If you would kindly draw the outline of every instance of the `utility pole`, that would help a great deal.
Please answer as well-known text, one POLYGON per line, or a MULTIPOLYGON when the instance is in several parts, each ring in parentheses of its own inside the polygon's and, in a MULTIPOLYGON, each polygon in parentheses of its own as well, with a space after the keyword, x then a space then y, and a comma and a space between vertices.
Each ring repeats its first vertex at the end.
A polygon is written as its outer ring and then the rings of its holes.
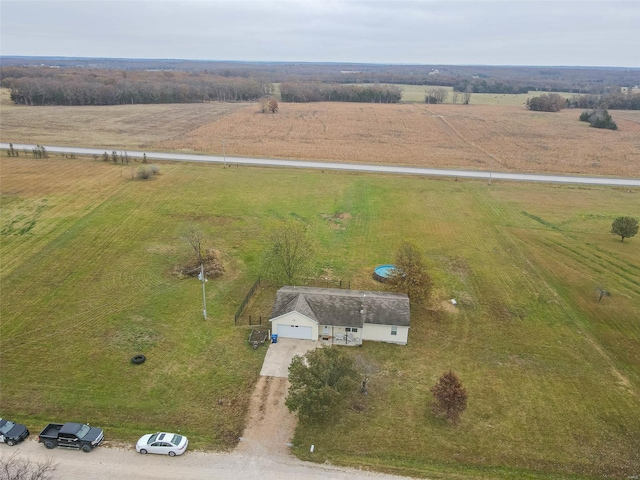
POLYGON ((201 273, 199 274, 199 278, 202 282, 203 305, 203 315, 205 320, 207 319, 206 306, 206 301, 205 284, 206 280, 204 270, 204 266, 202 262, 201 264, 201 273))
POLYGON ((223 152, 223 162, 225 169, 226 167, 226 161, 225 144, 225 139, 222 140, 223 152))

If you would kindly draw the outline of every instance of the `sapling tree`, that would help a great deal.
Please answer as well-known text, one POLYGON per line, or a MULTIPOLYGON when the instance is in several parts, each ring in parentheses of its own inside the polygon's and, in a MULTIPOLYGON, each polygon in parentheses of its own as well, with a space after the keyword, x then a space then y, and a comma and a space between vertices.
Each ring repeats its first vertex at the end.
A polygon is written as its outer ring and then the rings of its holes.
POLYGON ((600 286, 597 290, 598 296, 598 302, 601 302, 602 298, 611 296, 610 292, 605 289, 601 287, 600 286))
POLYGON ((461 415, 467 406, 467 393, 461 382, 455 373, 450 371, 443 374, 438 381, 430 390, 433 393, 434 399, 431 404, 432 411, 438 416, 444 417, 452 423, 457 423, 461 415))

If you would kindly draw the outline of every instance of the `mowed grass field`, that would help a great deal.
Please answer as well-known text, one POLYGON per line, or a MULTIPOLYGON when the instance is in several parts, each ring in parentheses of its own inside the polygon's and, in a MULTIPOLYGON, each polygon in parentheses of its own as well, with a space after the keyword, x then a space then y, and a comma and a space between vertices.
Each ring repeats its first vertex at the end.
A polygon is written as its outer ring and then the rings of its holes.
MULTIPOLYGON (((516 94, 472 93, 470 100, 470 104, 475 105, 497 105, 518 106, 525 107, 527 99, 547 93, 556 93, 566 98, 572 98, 575 94, 563 92, 548 92, 530 91, 528 93, 516 94)), ((401 103, 424 103, 426 90, 433 88, 445 88, 449 93, 444 103, 453 103, 453 88, 448 86, 409 85, 397 84, 395 85, 403 90, 401 103)), ((462 93, 459 93, 457 103, 462 103, 462 93)))
POLYGON ((611 112, 619 131, 598 130, 578 120, 579 110, 565 110, 558 113, 529 112, 524 107, 493 105, 460 105, 320 103, 294 104, 281 103, 276 115, 259 113, 257 104, 231 104, 209 103, 185 105, 127 105, 111 107, 25 107, 0 105, 2 120, 2 142, 93 147, 108 151, 119 150, 173 151, 222 155, 224 142, 226 156, 267 157, 357 163, 535 173, 576 174, 638 177, 640 170, 640 111, 611 112))
POLYGON ((359 289, 381 289, 370 277, 374 266, 391 261, 400 242, 410 239, 424 249, 435 284, 433 299, 425 308, 414 308, 408 346, 369 343, 346 352, 362 354, 378 367, 367 395, 318 427, 298 427, 293 450, 302 458, 438 478, 626 478, 640 471, 640 237, 621 242, 608 232, 614 216, 640 213, 640 190, 630 189, 495 183, 269 169, 161 163, 161 175, 148 182, 130 180, 129 168, 87 159, 0 158, 2 175, 0 347, 0 402, 3 415, 27 424, 35 434, 50 421, 80 421, 102 426, 110 443, 132 442, 142 433, 159 429, 178 430, 189 436, 194 448, 230 449, 241 435, 248 403, 265 351, 248 347, 246 327, 234 327, 233 313, 258 274, 265 227, 274 218, 298 217, 306 221, 322 248, 318 269, 359 289), (174 276, 174 267, 189 259, 189 247, 179 238, 189 224, 197 224, 221 255, 227 274, 207 282, 208 320, 202 319, 200 282, 174 276), (469 404, 460 424, 452 427, 429 412, 430 386, 448 369, 456 371, 469 391, 469 404), (131 365, 130 357, 141 352, 149 357, 142 366, 131 365), (608 289, 612 296, 597 302, 597 286, 608 289), (452 297, 460 303, 455 309, 445 303, 452 297))

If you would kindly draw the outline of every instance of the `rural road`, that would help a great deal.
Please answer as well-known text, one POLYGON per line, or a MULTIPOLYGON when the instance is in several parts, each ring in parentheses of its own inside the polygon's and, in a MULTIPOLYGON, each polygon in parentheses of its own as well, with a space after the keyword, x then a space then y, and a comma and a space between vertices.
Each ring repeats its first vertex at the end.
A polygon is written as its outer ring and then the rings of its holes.
POLYGON ((35 437, 13 447, 0 444, 0 461, 6 461, 15 454, 21 459, 41 463, 51 458, 56 466, 55 478, 62 480, 105 480, 124 479, 147 480, 173 480, 177 479, 200 480, 243 480, 257 478, 264 480, 399 480, 408 477, 401 477, 299 461, 291 457, 255 456, 235 452, 230 454, 197 452, 191 451, 182 456, 172 457, 161 455, 143 455, 136 453, 132 446, 130 449, 100 447, 88 454, 75 450, 56 449, 48 451, 43 445, 36 443, 35 437))
MULTIPOLYGON (((595 185, 640 187, 640 178, 626 178, 592 177, 534 174, 519 174, 515 173, 423 168, 325 162, 276 159, 201 155, 174 153, 127 151, 128 157, 139 159, 146 153, 147 158, 153 160, 216 163, 222 163, 238 165, 250 165, 328 170, 371 172, 378 173, 414 175, 439 176, 533 182, 541 182, 567 184, 586 184, 595 185)), ((62 153, 84 155, 103 155, 104 149, 83 148, 45 145, 47 151, 53 153, 62 153)), ((14 148, 19 151, 26 149, 31 151, 36 145, 14 144, 14 148)), ((9 144, 2 142, 0 148, 5 150, 9 148, 9 144)))
MULTIPOLYGON (((171 457, 160 455, 142 455, 134 451, 133 446, 109 445, 108 434, 104 445, 87 454, 74 450, 57 449, 48 450, 36 441, 37 432, 24 442, 13 447, 0 444, 0 464, 8 460, 15 454, 22 461, 43 463, 51 459, 56 466, 55 478, 62 480, 112 480, 117 479, 154 480, 173 480, 177 479, 200 480, 241 480, 257 478, 265 480, 400 480, 408 478, 361 470, 300 461, 291 455, 288 444, 294 432, 297 417, 284 405, 289 386, 287 366, 293 355, 304 354, 307 350, 318 347, 316 342, 285 339, 269 345, 264 367, 256 385, 250 401, 247 424, 240 442, 232 453, 217 453, 189 451, 183 456, 171 457)), ((0 470, 0 480, 4 479, 0 470)))

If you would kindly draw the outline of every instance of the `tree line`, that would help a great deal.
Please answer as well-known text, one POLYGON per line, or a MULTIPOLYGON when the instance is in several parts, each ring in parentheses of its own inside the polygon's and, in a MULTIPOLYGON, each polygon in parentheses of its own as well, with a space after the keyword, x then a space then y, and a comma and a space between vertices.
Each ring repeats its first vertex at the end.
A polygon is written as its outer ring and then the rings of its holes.
POLYGON ((640 110, 640 94, 634 94, 615 93, 606 95, 576 95, 567 100, 567 106, 571 108, 592 109, 632 110, 640 110))
POLYGON ((11 90, 11 98, 16 104, 35 105, 101 105, 171 103, 195 103, 213 101, 231 102, 256 100, 272 91, 272 84, 253 78, 224 77, 212 74, 177 72, 137 72, 108 70, 60 69, 8 67, 1 69, 2 86, 11 90))
POLYGON ((296 103, 330 101, 345 102, 382 103, 398 103, 401 99, 402 93, 401 89, 393 85, 356 85, 330 84, 315 82, 287 82, 280 85, 281 97, 283 101, 296 103))
MULTIPOLYGON (((575 108, 590 109, 600 111, 605 111, 609 108, 615 110, 640 110, 640 94, 628 94, 618 93, 606 95, 584 95, 580 96, 576 95, 571 98, 566 99, 555 93, 551 93, 529 98, 526 103, 526 106, 529 110, 536 111, 557 112, 564 108, 575 108)), ((581 120, 588 121, 581 118, 581 120)))

